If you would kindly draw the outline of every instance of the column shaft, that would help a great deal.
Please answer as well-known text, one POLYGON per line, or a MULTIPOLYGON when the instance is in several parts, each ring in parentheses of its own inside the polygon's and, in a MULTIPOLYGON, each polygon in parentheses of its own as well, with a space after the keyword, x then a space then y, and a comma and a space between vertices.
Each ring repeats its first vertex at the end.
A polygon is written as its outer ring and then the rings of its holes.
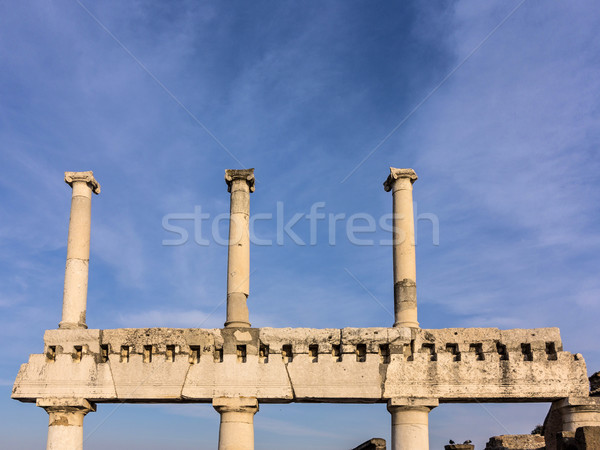
POLYGON ((258 410, 258 401, 254 398, 218 398, 213 400, 213 406, 221 415, 219 434, 219 439, 218 450, 254 450, 254 428, 253 421, 254 415, 258 410))
POLYGON ((87 328, 86 321, 86 313, 90 243, 91 213, 91 202, 92 192, 99 193, 100 187, 94 178, 92 172, 65 172, 65 181, 72 186, 72 196, 68 238, 67 253, 63 299, 63 306, 62 319, 58 328, 87 328))
POLYGON ((231 194, 230 203, 230 215, 227 284, 227 317, 225 327, 250 327, 247 299, 249 295, 250 257, 249 223, 250 205, 250 193, 254 191, 254 180, 253 169, 246 170, 227 170, 225 179, 228 185, 228 189, 231 194))
POLYGON ((37 399, 37 405, 44 408, 49 415, 49 424, 47 442, 47 450, 83 450, 83 420, 85 415, 91 411, 95 411, 95 406, 83 399, 74 399, 65 401, 57 399, 37 399))
POLYGON ((388 410, 392 416, 392 441, 391 450, 429 450, 428 416, 430 411, 439 404, 438 399, 432 398, 416 398, 393 398, 388 401, 388 410))
POLYGON ((392 191, 393 197, 393 257, 395 326, 418 327, 417 314, 416 275, 415 243, 414 220, 412 186, 417 177, 416 173, 411 169, 399 169, 391 168, 390 175, 384 184, 386 191, 392 191))
POLYGON ((49 423, 47 443, 47 450, 81 450, 83 447, 83 420, 85 413, 80 411, 72 412, 69 413, 48 411, 49 417, 49 423))
POLYGON ((392 443, 391 450, 429 450, 428 417, 430 409, 427 407, 391 407, 389 409, 392 416, 392 443))

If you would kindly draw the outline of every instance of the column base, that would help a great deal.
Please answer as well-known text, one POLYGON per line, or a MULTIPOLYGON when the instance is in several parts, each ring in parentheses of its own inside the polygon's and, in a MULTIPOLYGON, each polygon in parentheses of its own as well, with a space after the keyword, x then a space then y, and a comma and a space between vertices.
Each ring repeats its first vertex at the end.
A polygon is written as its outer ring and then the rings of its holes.
POLYGON ((58 326, 59 329, 87 329, 88 327, 86 323, 76 322, 67 322, 61 321, 58 326))
POLYGON ((230 321, 232 322, 225 322, 224 326, 227 328, 251 328, 251 324, 248 322, 234 321, 230 321))
POLYGON ((401 321, 403 322, 398 322, 394 323, 393 327, 403 327, 416 328, 420 328, 420 326, 418 322, 410 321, 401 321))
POLYGON ((247 328, 251 327, 249 320, 249 313, 247 305, 247 294, 242 292, 231 292, 227 294, 227 317, 224 326, 228 328, 239 327, 247 328))

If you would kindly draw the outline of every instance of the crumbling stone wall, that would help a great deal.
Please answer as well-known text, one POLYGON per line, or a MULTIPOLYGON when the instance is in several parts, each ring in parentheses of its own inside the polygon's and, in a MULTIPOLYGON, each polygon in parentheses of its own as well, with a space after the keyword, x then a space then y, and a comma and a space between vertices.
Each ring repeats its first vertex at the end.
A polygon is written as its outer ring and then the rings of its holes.
POLYGON ((595 373, 590 377, 589 376, 590 386, 590 396, 600 396, 600 371, 595 373))
POLYGON ((600 427, 594 426, 583 426, 585 427, 580 427, 574 432, 559 432, 556 436, 556 450, 600 450, 600 427))
POLYGON ((384 439, 380 438, 373 438, 356 447, 352 450, 386 450, 386 442, 384 439))
POLYGON ((484 450, 545 450, 545 441, 543 436, 527 434, 528 435, 503 435, 491 437, 484 450))

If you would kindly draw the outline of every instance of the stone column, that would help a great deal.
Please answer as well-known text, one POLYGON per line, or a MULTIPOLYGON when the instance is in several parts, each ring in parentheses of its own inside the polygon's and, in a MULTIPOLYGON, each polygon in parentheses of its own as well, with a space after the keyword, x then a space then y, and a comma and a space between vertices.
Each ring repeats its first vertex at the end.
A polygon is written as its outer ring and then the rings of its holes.
POLYGON ((228 398, 222 397, 213 399, 213 406, 221 416, 220 423, 218 450, 254 450, 254 430, 253 421, 254 415, 259 409, 257 398, 249 398, 245 397, 237 398, 228 398))
POLYGON ((91 201, 92 193, 100 194, 100 186, 93 176, 92 170, 86 172, 65 172, 65 180, 72 188, 72 198, 68 237, 67 256, 64 287, 62 319, 58 327, 62 329, 86 328, 86 308, 87 298, 90 240, 91 212, 91 201))
POLYGON ((228 186, 228 190, 231 194, 228 258, 227 289, 227 315, 225 327, 250 327, 247 299, 249 295, 249 279, 250 275, 249 266, 250 251, 249 232, 250 193, 255 191, 254 169, 245 169, 243 170, 225 170, 225 179, 228 186))
POLYGON ((419 327, 417 319, 416 273, 413 202, 412 185, 418 179, 414 169, 404 169, 390 168, 390 174, 384 184, 384 188, 387 192, 392 191, 393 197, 393 255, 394 277, 394 300, 395 320, 394 327, 419 327))
POLYGON ((438 399, 422 398, 399 398, 388 400, 388 410, 392 416, 391 450, 429 450, 428 417, 430 411, 439 404, 438 399))
POLYGON ((590 426, 600 426, 600 397, 571 397, 556 402, 555 404, 562 416, 562 431, 568 431, 575 432, 579 427, 590 426))
POLYGON ((95 404, 91 403, 84 399, 51 399, 37 399, 36 404, 40 407, 44 408, 49 415, 49 423, 47 443, 47 450, 83 450, 83 420, 85 415, 89 412, 97 410, 95 404))

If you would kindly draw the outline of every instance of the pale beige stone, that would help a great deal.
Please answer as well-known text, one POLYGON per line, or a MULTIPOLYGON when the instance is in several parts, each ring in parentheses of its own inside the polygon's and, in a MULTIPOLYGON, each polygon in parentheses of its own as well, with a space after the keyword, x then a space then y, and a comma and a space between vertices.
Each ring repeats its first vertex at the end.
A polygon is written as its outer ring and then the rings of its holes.
POLYGON ((600 424, 600 397, 590 397, 586 366, 582 355, 564 352, 558 328, 500 330, 495 328, 419 329, 417 316, 412 185, 417 177, 412 169, 392 169, 384 187, 394 193, 394 239, 395 327, 324 329, 298 328, 250 328, 247 303, 249 292, 249 198, 254 189, 254 169, 226 171, 226 181, 232 198, 228 256, 227 320, 223 329, 186 329, 164 328, 88 330, 85 322, 92 192, 101 192, 91 172, 67 172, 64 179, 73 188, 62 319, 59 330, 48 330, 44 337, 44 353, 30 355, 28 362, 20 367, 11 397, 26 402, 36 402, 50 414, 48 449, 81 449, 83 417, 99 402, 184 402, 211 403, 221 415, 219 449, 252 449, 254 445, 253 418, 259 403, 320 402, 343 403, 386 403, 392 416, 392 449, 428 449, 428 412, 440 402, 553 402, 553 412, 564 432, 574 434, 575 428, 600 424))
POLYGON ((384 439, 380 438, 372 438, 351 450, 386 450, 386 442, 384 439))
POLYGON ((545 450, 545 444, 544 437, 540 435, 506 435, 494 436, 490 438, 484 450, 545 450))
POLYGON ((253 421, 255 413, 259 410, 258 402, 256 398, 239 397, 234 398, 228 397, 219 397, 213 399, 212 403, 214 408, 220 413, 220 424, 218 450, 254 450, 254 432, 253 421))
POLYGON ((434 398, 419 398, 412 397, 408 398, 393 398, 388 401, 388 410, 392 416, 391 450, 429 450, 429 439, 428 418, 429 412, 439 404, 438 400, 434 398))
POLYGON ((413 184, 418 178, 413 169, 404 169, 390 168, 390 174, 384 183, 385 191, 392 191, 393 197, 393 255, 395 327, 418 327, 417 313, 416 280, 415 241, 414 233, 413 191, 413 184))
POLYGON ((227 278, 227 317, 225 327, 250 327, 247 299, 249 295, 250 261, 249 219, 250 209, 250 193, 254 191, 254 169, 245 169, 243 170, 226 170, 225 179, 228 186, 228 190, 231 194, 230 203, 230 217, 227 278))
POLYGON ((62 320, 58 326, 62 329, 86 328, 86 313, 90 243, 91 213, 91 202, 92 192, 100 194, 100 186, 93 176, 92 170, 85 172, 65 172, 65 180, 72 188, 72 197, 67 250, 67 259, 65 273, 62 320))
POLYGON ((83 422, 84 416, 88 413, 96 410, 95 405, 82 398, 66 398, 62 399, 50 398, 41 398, 36 401, 37 406, 44 408, 49 415, 49 424, 47 442, 47 450, 83 450, 83 422))
POLYGON ((582 397, 571 397, 558 401, 556 405, 562 415, 563 427, 562 431, 568 431, 575 432, 579 427, 592 426, 600 426, 600 398, 584 396, 582 397))
POLYGON ((22 366, 14 386, 13 398, 28 402, 43 397, 82 397, 97 401, 186 401, 209 402, 215 397, 252 397, 272 403, 293 401, 306 402, 347 402, 376 403, 399 397, 436 398, 446 402, 525 401, 552 401, 558 398, 585 397, 589 391, 585 362, 581 357, 563 351, 558 329, 500 330, 492 328, 428 330, 430 329, 392 328, 346 328, 342 329, 276 328, 173 329, 165 328, 103 330, 51 330, 46 333, 45 354, 31 355, 28 363, 22 366), (508 359, 504 360, 498 352, 497 343, 505 346, 508 359), (557 354, 546 354, 546 343, 553 343, 557 354), (54 360, 48 358, 49 347, 54 347, 54 360), (523 345, 531 350, 531 356, 523 355, 523 345), (81 358, 77 360, 75 347, 81 347, 81 358), (147 347, 151 349, 151 361, 148 361, 147 347), (102 356, 103 348, 107 353, 105 362, 102 356), (127 352, 127 359, 123 358, 123 347, 127 352))

